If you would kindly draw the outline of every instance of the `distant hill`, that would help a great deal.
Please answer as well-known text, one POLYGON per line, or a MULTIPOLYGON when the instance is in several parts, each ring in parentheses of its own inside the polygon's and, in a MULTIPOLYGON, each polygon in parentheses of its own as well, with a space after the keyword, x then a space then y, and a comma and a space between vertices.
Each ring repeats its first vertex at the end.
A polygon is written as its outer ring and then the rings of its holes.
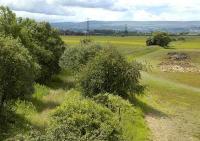
MULTIPOLYGON (((200 21, 89 21, 90 29, 91 30, 96 30, 94 29, 103 30, 113 30, 122 31, 125 29, 125 25, 127 25, 129 31, 147 32, 158 31, 163 31, 175 33, 184 32, 196 33, 200 33, 200 21)), ((87 23, 85 22, 62 22, 58 23, 51 23, 51 25, 59 29, 69 30, 76 31, 85 31, 86 29, 87 23)))

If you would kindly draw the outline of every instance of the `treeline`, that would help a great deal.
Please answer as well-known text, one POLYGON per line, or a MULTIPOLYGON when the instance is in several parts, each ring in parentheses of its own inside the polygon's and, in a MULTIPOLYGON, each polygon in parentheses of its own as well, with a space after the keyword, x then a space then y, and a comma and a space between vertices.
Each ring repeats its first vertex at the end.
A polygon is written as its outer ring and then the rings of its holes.
MULTIPOLYGON (((120 31, 104 29, 100 30, 97 29, 89 31, 89 32, 88 34, 86 30, 85 32, 83 31, 78 31, 70 30, 66 30, 60 29, 62 30, 59 30, 60 35, 73 36, 83 36, 87 34, 90 35, 107 36, 149 36, 153 34, 155 32, 151 31, 153 32, 147 32, 131 31, 120 31)), ((171 36, 200 36, 200 34, 187 32, 182 32, 178 33, 167 33, 171 36)))
POLYGON ((108 30, 104 29, 106 30, 101 30, 95 29, 97 30, 92 30, 88 32, 90 33, 80 31, 66 30, 60 30, 60 34, 63 35, 67 35, 82 36, 87 34, 92 35, 107 36, 146 36, 152 34, 150 33, 146 33, 135 31, 126 32, 124 31, 108 30))
POLYGON ((36 81, 37 82, 44 84, 51 78, 51 76, 59 72, 60 69, 59 64, 59 59, 62 54, 64 50, 64 44, 59 35, 58 31, 51 27, 49 23, 43 22, 39 23, 33 20, 29 19, 17 18, 15 14, 7 7, 0 6, 0 11, 0 108, 1 110, 7 100, 27 97, 34 92, 33 85, 36 81))

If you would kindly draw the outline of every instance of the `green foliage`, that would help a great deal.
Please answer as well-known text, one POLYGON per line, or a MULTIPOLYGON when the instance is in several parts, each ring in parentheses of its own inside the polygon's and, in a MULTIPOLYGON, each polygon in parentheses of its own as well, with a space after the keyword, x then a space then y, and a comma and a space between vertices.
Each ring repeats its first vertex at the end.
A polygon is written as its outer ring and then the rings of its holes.
POLYGON ((11 108, 12 106, 12 111, 15 111, 17 114, 22 115, 32 116, 36 113, 36 109, 34 105, 32 104, 33 103, 25 100, 16 100, 13 105, 9 105, 11 108))
POLYGON ((30 55, 27 49, 24 48, 22 44, 20 44, 18 40, 13 39, 10 37, 6 37, 0 36, 0 88, 0 101, 2 105, 5 100, 11 99, 22 98, 26 97, 33 92, 33 87, 34 81, 36 78, 37 72, 39 68, 39 66, 38 66, 30 55))
POLYGON ((115 113, 118 118, 119 118, 122 129, 123 138, 127 141, 145 141, 149 135, 149 130, 143 118, 143 114, 140 109, 136 108, 137 107, 133 105, 127 100, 125 100, 119 96, 115 96, 111 94, 105 93, 107 94, 99 94, 93 98, 96 102, 105 106, 110 109, 113 113, 115 113))
POLYGON ((17 37, 19 33, 20 28, 17 23, 16 15, 7 7, 0 6, 0 32, 1 32, 7 36, 10 36, 17 37))
POLYGON ((39 99, 39 100, 43 98, 43 96, 47 96, 49 93, 50 89, 44 85, 39 84, 35 84, 34 87, 35 91, 33 95, 33 98, 39 99))
POLYGON ((16 138, 20 135, 17 134, 26 134, 27 131, 30 130, 30 125, 28 121, 21 115, 19 114, 25 114, 29 116, 33 116, 34 112, 34 109, 31 109, 34 107, 31 103, 19 100, 15 101, 11 101, 7 102, 7 103, 2 110, 0 121, 0 139, 1 141, 6 140, 19 140, 16 138))
POLYGON ((5 7, 0 7, 0 32, 5 35, 7 36, 11 36, 15 38, 19 38, 19 40, 24 46, 26 48, 29 50, 30 54, 37 62, 40 66, 41 67, 40 71, 40 75, 38 77, 37 81, 43 83, 50 79, 53 74, 57 73, 60 69, 59 64, 58 66, 60 56, 61 56, 64 50, 64 44, 61 39, 57 30, 51 28, 50 24, 44 22, 38 23, 33 20, 27 19, 23 19, 21 18, 17 19, 16 16, 9 8, 5 7))
POLYGON ((23 20, 19 23, 22 29, 21 30, 20 38, 25 47, 28 48, 28 49, 41 67, 41 74, 38 80, 40 82, 44 82, 50 78, 53 74, 57 73, 60 69, 59 65, 58 64, 60 57, 63 53, 64 49, 63 43, 57 31, 51 27, 49 23, 41 22, 43 23, 38 23, 33 20, 26 19, 24 20, 23 20))
POLYGON ((95 54, 101 50, 103 48, 100 45, 96 44, 87 44, 82 46, 71 48, 67 48, 64 53, 60 59, 59 65, 60 63, 61 68, 66 69, 72 70, 77 72, 78 71, 86 65, 88 61, 89 61, 94 58, 95 54))
POLYGON ((100 93, 107 93, 105 92, 116 94, 114 95, 119 95, 125 98, 127 98, 129 93, 141 93, 143 90, 143 86, 139 85, 139 80, 141 76, 140 73, 140 69, 136 63, 130 64, 125 60, 125 58, 114 49, 112 48, 105 48, 97 54, 95 58, 91 61, 88 64, 86 68, 83 72, 80 77, 80 86, 82 87, 83 93, 87 96, 91 97, 100 93))
POLYGON ((154 34, 153 32, 153 36, 147 39, 146 44, 148 46, 154 45, 158 45, 162 47, 164 47, 168 46, 171 41, 172 41, 168 34, 164 32, 155 32, 154 34))
POLYGON ((100 141, 104 140, 111 141, 117 141, 122 139, 120 133, 120 129, 118 120, 112 112, 108 109, 98 104, 97 104, 93 101, 92 100, 83 98, 77 95, 77 93, 73 94, 74 95, 70 95, 66 101, 52 113, 52 120, 50 124, 50 126, 47 131, 47 135, 49 136, 49 140, 64 140, 83 141, 87 140, 88 141, 94 141, 92 140, 100 141))
POLYGON ((90 39, 86 39, 88 38, 80 40, 81 45, 87 45, 92 43, 92 40, 90 39))
POLYGON ((186 38, 182 37, 178 37, 177 40, 178 41, 186 41, 186 38))

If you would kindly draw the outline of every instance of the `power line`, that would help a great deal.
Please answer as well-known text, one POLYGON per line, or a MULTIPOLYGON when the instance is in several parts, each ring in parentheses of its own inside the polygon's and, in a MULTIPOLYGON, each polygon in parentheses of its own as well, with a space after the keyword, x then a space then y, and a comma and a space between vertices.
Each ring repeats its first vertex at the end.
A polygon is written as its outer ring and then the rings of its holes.
POLYGON ((90 27, 89 18, 87 18, 86 25, 87 23, 86 28, 86 38, 89 37, 90 37, 90 27))
POLYGON ((89 22, 89 18, 87 18, 87 32, 88 34, 90 30, 89 27, 90 29, 89 22))
POLYGON ((125 28, 124 33, 126 37, 128 34, 128 29, 127 24, 125 24, 125 28))

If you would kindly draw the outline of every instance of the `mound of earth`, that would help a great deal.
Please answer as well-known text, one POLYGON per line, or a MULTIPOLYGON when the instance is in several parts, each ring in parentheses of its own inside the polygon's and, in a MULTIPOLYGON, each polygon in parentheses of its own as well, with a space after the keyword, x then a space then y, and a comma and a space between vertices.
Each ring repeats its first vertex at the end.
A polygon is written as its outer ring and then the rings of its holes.
POLYGON ((159 66, 161 70, 161 71, 168 72, 199 72, 200 74, 200 69, 194 65, 192 64, 191 59, 189 55, 185 53, 175 52, 169 52, 163 62, 160 63, 159 66))

